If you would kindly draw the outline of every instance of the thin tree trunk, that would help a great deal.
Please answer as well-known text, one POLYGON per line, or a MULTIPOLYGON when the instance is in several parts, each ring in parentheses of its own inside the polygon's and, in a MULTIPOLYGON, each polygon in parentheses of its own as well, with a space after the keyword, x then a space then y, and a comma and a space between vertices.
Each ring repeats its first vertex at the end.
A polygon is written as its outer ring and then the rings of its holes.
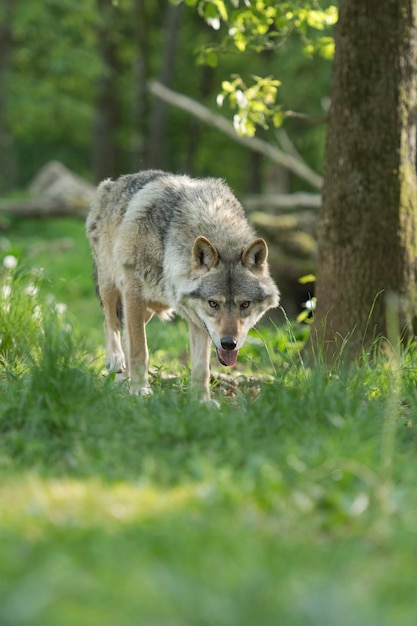
MULTIPOLYGON (((164 33, 164 46, 162 58, 162 63, 159 76, 159 80, 163 85, 170 86, 173 77, 176 51, 179 33, 182 5, 168 6, 163 27, 164 33)), ((166 113, 167 105, 163 100, 157 99, 154 103, 151 118, 148 162, 150 167, 164 167, 165 155, 166 113)))
POLYGON ((16 175, 14 164, 15 164, 15 157, 13 149, 13 139, 7 127, 6 112, 11 66, 11 60, 13 44, 12 27, 12 20, 15 7, 15 0, 3 0, 3 6, 0 17, 0 192, 6 191, 13 187, 16 175))
POLYGON ((146 169, 149 165, 149 134, 148 130, 149 126, 150 110, 149 96, 147 84, 150 74, 149 64, 151 52, 149 41, 150 25, 146 11, 145 0, 133 0, 133 29, 135 46, 136 50, 132 68, 134 87, 132 110, 132 127, 131 162, 133 170, 146 169))
POLYGON ((399 294, 401 329, 405 336, 411 336, 413 310, 415 303, 415 279, 417 202, 415 166, 416 136, 415 120, 417 61, 417 8, 415 0, 341 0, 339 19, 335 34, 336 48, 333 71, 332 101, 329 118, 319 236, 319 252, 316 293, 318 302, 309 348, 322 348, 328 361, 338 355, 343 343, 348 356, 358 355, 362 348, 369 349, 375 338, 386 335, 386 296, 392 292, 399 294))
POLYGON ((118 175, 120 166, 116 134, 120 120, 120 114, 117 84, 118 69, 117 48, 114 37, 115 22, 117 18, 117 11, 108 0, 98 0, 98 6, 101 20, 98 32, 99 42, 99 52, 103 66, 102 72, 97 85, 96 107, 93 128, 92 163, 93 174, 95 182, 99 182, 105 178, 118 175))

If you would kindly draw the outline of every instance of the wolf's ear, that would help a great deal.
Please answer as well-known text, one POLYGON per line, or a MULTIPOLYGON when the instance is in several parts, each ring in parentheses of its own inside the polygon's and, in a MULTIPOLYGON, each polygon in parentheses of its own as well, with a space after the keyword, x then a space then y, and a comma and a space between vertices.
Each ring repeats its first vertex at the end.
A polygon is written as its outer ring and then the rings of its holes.
POLYGON ((196 271, 201 270, 207 271, 218 264, 219 258, 216 248, 212 245, 208 239, 200 235, 194 242, 192 250, 192 269, 196 271))
POLYGON ((262 272, 264 271, 268 253, 267 243, 262 238, 258 238, 247 245, 242 254, 242 264, 251 271, 258 272, 262 272))

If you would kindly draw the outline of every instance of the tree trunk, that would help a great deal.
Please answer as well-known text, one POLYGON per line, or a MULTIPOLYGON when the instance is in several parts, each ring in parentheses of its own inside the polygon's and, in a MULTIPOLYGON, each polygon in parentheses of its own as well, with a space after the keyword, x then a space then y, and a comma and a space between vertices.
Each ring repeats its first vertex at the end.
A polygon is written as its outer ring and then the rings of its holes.
MULTIPOLYGON (((176 51, 179 34, 182 9, 182 5, 177 5, 167 7, 163 28, 164 36, 163 40, 164 44, 161 66, 159 74, 159 81, 164 85, 169 86, 173 80, 176 51)), ((153 106, 150 127, 149 150, 148 162, 150 167, 155 168, 161 168, 165 167, 166 141, 166 111, 167 105, 163 100, 157 99, 153 106)))
POLYGON ((149 40, 149 35, 151 31, 151 23, 155 29, 153 20, 149 18, 146 9, 145 0, 134 0, 132 8, 133 12, 133 33, 135 49, 135 56, 132 69, 133 83, 132 122, 131 169, 135 171, 149 167, 148 157, 149 153, 149 131, 150 105, 147 84, 150 74, 150 66, 151 48, 149 40))
POLYGON ((386 297, 392 292, 399 295, 401 331, 408 338, 412 333, 412 320, 415 303, 415 280, 417 203, 415 166, 416 136, 415 120, 417 61, 417 7, 416 0, 341 0, 339 18, 335 33, 336 50, 333 69, 332 101, 329 116, 322 203, 319 234, 319 252, 316 289, 317 309, 308 348, 323 348, 325 357, 328 361, 339 355, 342 344, 349 357, 358 355, 362 348, 369 349, 376 338, 387 335, 386 297))
POLYGON ((6 117, 6 110, 11 69, 11 59, 13 46, 12 25, 12 20, 15 7, 15 0, 5 0, 3 6, 0 10, 0 192, 5 192, 12 188, 16 181, 15 160, 15 156, 13 148, 13 139, 8 129, 6 117))
POLYGON ((101 75, 98 81, 94 120, 93 125, 92 160, 93 175, 95 182, 99 182, 105 178, 119 175, 120 161, 116 135, 120 122, 120 106, 118 94, 118 85, 117 78, 119 74, 119 65, 117 55, 117 44, 115 40, 114 32, 118 30, 117 18, 118 12, 108 0, 98 0, 98 7, 100 14, 100 23, 98 29, 98 47, 103 67, 101 75))

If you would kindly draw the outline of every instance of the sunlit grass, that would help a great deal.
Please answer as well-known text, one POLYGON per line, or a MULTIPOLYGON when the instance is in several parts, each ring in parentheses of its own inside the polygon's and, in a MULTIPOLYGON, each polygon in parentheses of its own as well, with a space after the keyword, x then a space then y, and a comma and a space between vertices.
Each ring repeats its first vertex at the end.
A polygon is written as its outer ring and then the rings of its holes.
POLYGON ((127 385, 105 374, 101 314, 87 266, 81 270, 71 255, 85 246, 82 224, 71 227, 72 252, 62 251, 63 259, 48 258, 46 242, 61 238, 64 225, 48 226, 42 245, 20 225, 0 254, 0 623, 6 626, 107 626, 136 624, 186 626, 266 626, 275 625, 342 626, 408 626, 415 621, 415 553, 417 546, 416 436, 417 420, 417 353, 412 344, 403 352, 387 350, 374 357, 364 354, 354 367, 326 369, 321 361, 305 363, 301 352, 306 328, 284 319, 253 329, 233 371, 220 368, 213 357, 213 392, 221 407, 201 404, 189 392, 188 330, 182 319, 166 325, 153 319, 148 328, 154 395, 146 399, 129 396, 127 385), (68 288, 74 282, 86 285, 79 291, 68 288))
POLYGON ((65 477, 57 478, 48 478, 29 472, 18 476, 11 476, 7 482, 0 485, 0 500, 9 504, 0 510, 0 528, 11 528, 24 534, 48 531, 49 526, 65 528, 72 525, 79 527, 92 528, 99 526, 107 530, 128 524, 143 522, 153 517, 192 508, 194 503, 204 494, 204 487, 200 485, 182 485, 164 489, 145 484, 137 484, 121 481, 109 484, 97 478, 79 479, 65 477))

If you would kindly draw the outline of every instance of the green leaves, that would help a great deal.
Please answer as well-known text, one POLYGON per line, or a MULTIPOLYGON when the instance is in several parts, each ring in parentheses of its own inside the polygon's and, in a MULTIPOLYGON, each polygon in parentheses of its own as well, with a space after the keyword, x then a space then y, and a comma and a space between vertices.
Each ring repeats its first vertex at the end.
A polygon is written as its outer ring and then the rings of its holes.
MULTIPOLYGON (((314 321, 314 314, 317 304, 317 297, 309 297, 302 305, 303 309, 298 315, 296 319, 298 323, 304 322, 310 324, 314 321)), ((301 276, 298 280, 299 284, 304 285, 315 282, 316 278, 314 274, 306 274, 308 275, 301 276)))
POLYGON ((325 9, 321 9, 317 1, 313 0, 282 2, 278 3, 273 0, 257 0, 250 2, 242 2, 238 0, 233 0, 227 3, 223 0, 185 0, 186 4, 197 8, 199 15, 215 30, 219 30, 223 25, 223 30, 228 29, 221 46, 232 44, 238 51, 242 52, 250 48, 258 52, 276 46, 279 39, 286 36, 295 29, 305 37, 310 37, 310 31, 323 31, 327 28, 333 26, 337 20, 337 6, 331 6, 325 9))
POLYGON ((93 0, 85 0, 81 11, 74 10, 74 3, 69 0, 58 2, 48 1, 42 4, 33 0, 23 3, 17 3, 13 29, 14 46, 13 55, 13 75, 7 101, 7 120, 13 136, 26 139, 34 135, 48 141, 62 141, 69 135, 80 146, 88 145, 92 114, 92 88, 100 72, 100 63, 95 51, 97 38, 96 29, 99 17, 93 0), (59 120, 59 124, 50 121, 59 120))
POLYGON ((324 58, 329 60, 333 58, 335 49, 334 41, 332 37, 326 37, 324 36, 319 38, 316 42, 309 42, 304 48, 304 52, 308 55, 312 56, 317 54, 324 58))
MULTIPOLYGON (((294 32, 300 36, 305 54, 309 56, 319 55, 327 59, 333 58, 334 50, 333 38, 325 31, 337 21, 337 9, 334 5, 322 10, 316 0, 295 0, 278 3, 274 0, 255 0, 251 1, 231 0, 185 0, 186 4, 197 8, 199 14, 213 30, 220 31, 222 38, 220 43, 198 49, 197 61, 213 67, 218 65, 220 54, 231 53, 263 52, 274 50, 294 32)), ((253 83, 248 87, 240 76, 236 75, 231 80, 222 82, 222 90, 216 100, 220 107, 227 98, 234 114, 233 123, 238 134, 253 136, 258 126, 265 129, 272 125, 277 128, 283 124, 284 113, 276 101, 280 81, 271 76, 264 77, 252 76, 253 83)))
POLYGON ((281 125, 283 116, 278 105, 275 103, 280 81, 269 76, 264 78, 257 76, 252 76, 253 84, 249 86, 246 85, 241 77, 235 75, 231 81, 223 81, 222 86, 222 91, 217 98, 217 105, 222 106, 226 98, 228 98, 231 109, 236 112, 233 119, 233 123, 238 134, 253 136, 256 131, 256 126, 267 128, 271 122, 275 126, 281 125))

